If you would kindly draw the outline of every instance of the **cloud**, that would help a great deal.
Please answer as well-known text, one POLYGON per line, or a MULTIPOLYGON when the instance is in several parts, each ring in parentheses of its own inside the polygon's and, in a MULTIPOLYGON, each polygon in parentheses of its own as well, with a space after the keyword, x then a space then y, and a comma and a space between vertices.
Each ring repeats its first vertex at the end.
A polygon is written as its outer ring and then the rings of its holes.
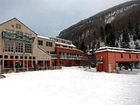
POLYGON ((11 18, 16 17, 32 29, 36 32, 43 35, 51 35, 55 36, 59 34, 59 32, 77 22, 81 20, 89 17, 101 11, 111 7, 118 4, 122 3, 129 0, 2 0, 0 4, 1 9, 0 10, 1 15, 0 18, 0 22, 6 21, 6 20, 11 18))

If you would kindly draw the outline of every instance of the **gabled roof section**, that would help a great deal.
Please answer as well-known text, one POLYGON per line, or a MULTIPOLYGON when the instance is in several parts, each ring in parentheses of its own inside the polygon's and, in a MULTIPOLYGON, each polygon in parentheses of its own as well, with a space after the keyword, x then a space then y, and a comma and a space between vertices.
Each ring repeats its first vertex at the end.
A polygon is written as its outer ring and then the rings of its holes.
POLYGON ((28 29, 37 35, 37 33, 35 32, 27 26, 24 24, 19 20, 15 17, 11 19, 2 23, 0 23, 0 25, 2 25, 15 19, 16 20, 19 22, 28 29))

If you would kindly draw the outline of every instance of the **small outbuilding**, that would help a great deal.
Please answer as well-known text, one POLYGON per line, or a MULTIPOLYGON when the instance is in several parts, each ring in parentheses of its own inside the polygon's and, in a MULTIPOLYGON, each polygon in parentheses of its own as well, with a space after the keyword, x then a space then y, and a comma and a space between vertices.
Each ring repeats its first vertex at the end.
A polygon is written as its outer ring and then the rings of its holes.
POLYGON ((107 72, 118 72, 118 70, 120 70, 121 65, 126 63, 130 65, 127 66, 130 67, 132 70, 131 63, 134 62, 140 62, 140 50, 130 49, 121 48, 109 47, 102 47, 100 48, 95 52, 96 56, 96 67, 97 71, 102 72, 102 71, 107 72))

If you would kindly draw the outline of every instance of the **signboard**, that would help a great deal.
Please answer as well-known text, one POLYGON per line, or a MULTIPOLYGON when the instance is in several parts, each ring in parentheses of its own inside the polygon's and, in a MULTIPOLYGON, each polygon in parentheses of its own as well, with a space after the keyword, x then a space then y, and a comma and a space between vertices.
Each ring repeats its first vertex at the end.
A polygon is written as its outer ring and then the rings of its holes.
POLYGON ((4 31, 2 33, 2 38, 4 39, 8 39, 22 41, 32 43, 33 43, 34 39, 34 38, 29 36, 17 34, 18 33, 12 33, 4 31))

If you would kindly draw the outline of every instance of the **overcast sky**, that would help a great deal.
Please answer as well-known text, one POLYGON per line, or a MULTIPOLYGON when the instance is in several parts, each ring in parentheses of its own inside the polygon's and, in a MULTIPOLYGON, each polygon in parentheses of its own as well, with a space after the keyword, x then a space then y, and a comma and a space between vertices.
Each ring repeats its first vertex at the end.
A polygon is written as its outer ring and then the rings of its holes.
POLYGON ((10 19, 14 17, 18 18, 18 19, 26 25, 37 33, 44 36, 56 36, 60 33, 59 32, 68 27, 78 22, 83 19, 87 18, 101 11, 119 4, 130 0, 0 0, 0 23, 1 23, 10 19))

